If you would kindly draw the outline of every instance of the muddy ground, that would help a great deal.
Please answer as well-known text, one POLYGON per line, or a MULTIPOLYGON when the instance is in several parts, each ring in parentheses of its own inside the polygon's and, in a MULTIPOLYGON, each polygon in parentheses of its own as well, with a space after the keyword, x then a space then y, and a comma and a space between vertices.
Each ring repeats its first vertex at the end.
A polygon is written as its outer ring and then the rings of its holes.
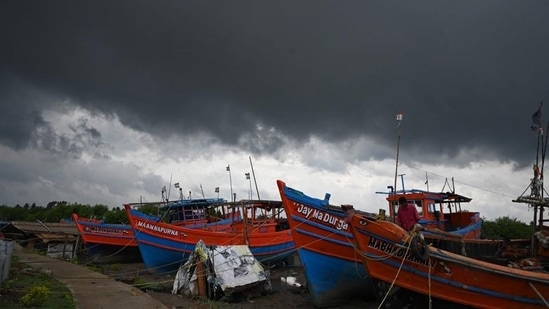
MULTIPOLYGON (((272 291, 266 292, 263 283, 242 292, 236 293, 221 300, 215 301, 205 298, 194 297, 180 294, 174 296, 171 292, 175 275, 168 275, 164 276, 152 275, 145 271, 143 263, 134 263, 132 264, 122 264, 103 266, 102 272, 118 280, 131 284, 138 284, 146 282, 150 287, 143 288, 149 295, 160 301, 169 308, 194 308, 198 309, 207 308, 294 308, 310 309, 317 308, 309 301, 309 295, 305 286, 305 281, 302 267, 276 267, 270 270, 271 278, 270 283, 272 291), (295 285, 291 286, 281 282, 281 277, 285 278, 289 276, 294 277, 300 286, 295 285), (141 279, 134 279, 137 275, 141 279), (151 287, 149 283, 154 283, 151 287)), ((338 308, 378 308, 377 302, 367 299, 356 299, 338 308)))
MULTIPOLYGON (((143 289, 152 297, 159 300, 169 308, 191 308, 195 309, 228 308, 238 309, 263 308, 292 308, 311 309, 316 308, 310 301, 302 266, 294 266, 290 267, 278 266, 270 269, 272 292, 266 293, 263 285, 259 285, 221 300, 216 301, 205 298, 193 297, 179 294, 175 295, 171 293, 175 274, 162 276, 158 275, 152 275, 146 271, 142 263, 126 263, 97 266, 100 271, 118 280, 131 284, 137 285, 144 284, 143 289), (281 282, 281 278, 289 277, 295 277, 297 282, 301 287, 288 285, 281 282)), ((348 302, 337 307, 342 309, 363 308, 367 309, 376 308, 467 308, 462 306, 451 304, 433 299, 420 295, 394 287, 391 297, 383 301, 371 298, 365 290, 365 297, 361 299, 349 299, 348 302)))

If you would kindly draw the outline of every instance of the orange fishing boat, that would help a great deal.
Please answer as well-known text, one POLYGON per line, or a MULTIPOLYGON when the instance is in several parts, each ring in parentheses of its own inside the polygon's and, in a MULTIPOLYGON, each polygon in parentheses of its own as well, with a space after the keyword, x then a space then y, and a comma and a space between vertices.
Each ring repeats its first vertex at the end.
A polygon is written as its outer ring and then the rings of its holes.
MULTIPOLYGON (((110 262, 115 260, 126 261, 132 261, 141 260, 141 256, 135 236, 134 230, 130 224, 121 224, 105 223, 104 221, 93 218, 84 218, 73 212, 72 217, 73 221, 86 248, 87 255, 92 258, 95 262, 100 261, 110 262)), ((209 199, 202 198, 198 199, 182 199, 164 202, 138 203, 127 204, 134 208, 149 206, 156 210, 158 214, 163 216, 157 218, 174 225, 183 226, 189 228, 200 228, 209 223, 221 221, 215 214, 210 214, 208 210, 210 206, 224 202, 226 200, 219 198, 211 198, 209 199)))
MULTIPOLYGON (((549 207, 549 199, 544 196, 542 172, 544 159, 541 160, 541 170, 536 162, 533 176, 526 191, 512 202, 527 204, 534 209, 533 232, 529 249, 520 248, 521 253, 501 255, 508 260, 502 264, 458 254, 445 250, 427 240, 420 225, 416 225, 409 233, 398 225, 378 216, 366 215, 355 211, 352 205, 343 206, 359 253, 366 269, 371 277, 386 284, 375 287, 384 286, 390 288, 394 285, 428 296, 464 305, 480 308, 530 308, 549 307, 549 273, 546 268, 548 264, 546 239, 543 235, 547 228, 543 225, 547 220, 543 218, 544 209, 549 207)), ((542 159, 545 153, 541 131, 537 138, 542 150, 542 159)))
POLYGON ((386 199, 388 203, 388 216, 385 210, 380 210, 379 217, 390 221, 395 222, 400 198, 404 197, 410 205, 415 205, 420 219, 418 223, 421 227, 422 236, 438 248, 455 253, 494 262, 505 263, 505 261, 499 259, 498 254, 503 254, 502 250, 515 250, 514 248, 529 245, 529 239, 516 239, 510 240, 482 238, 482 221, 479 211, 471 211, 464 209, 463 205, 469 203, 473 199, 456 193, 453 178, 451 184, 447 179, 440 191, 429 190, 429 180, 426 173, 426 180, 427 190, 417 189, 405 189, 404 174, 398 175, 400 138, 401 123, 403 119, 403 112, 398 112, 396 118, 399 122, 398 129, 398 138, 395 177, 393 185, 387 186, 388 192, 375 192, 387 195, 386 199), (402 189, 397 189, 397 176, 400 176, 402 189))
POLYGON ((440 249, 467 256, 486 260, 495 261, 499 258, 495 255, 500 250, 504 250, 506 246, 528 246, 530 239, 516 239, 510 240, 481 238, 482 232, 482 220, 479 212, 465 210, 463 204, 471 202, 471 198, 455 193, 455 187, 446 182, 441 191, 429 191, 417 189, 411 189, 393 190, 392 185, 389 192, 376 192, 387 194, 388 208, 388 216, 385 210, 380 210, 379 216, 389 221, 396 222, 396 215, 399 207, 398 201, 401 197, 405 197, 408 203, 416 206, 421 220, 417 223, 422 226, 420 231, 428 242, 440 249))
POLYGON ((372 278, 429 296, 461 304, 479 308, 538 308, 548 304, 546 300, 549 296, 549 275, 534 259, 522 260, 531 268, 541 272, 518 269, 460 255, 443 250, 427 244, 420 234, 415 232, 409 233, 394 223, 371 216, 355 213, 352 206, 348 206, 349 221, 356 245, 365 267, 372 278))
MULTIPOLYGON (((447 180, 443 188, 440 192, 417 189, 404 189, 393 192, 390 186, 391 191, 383 193, 387 195, 389 218, 394 221, 399 207, 398 201, 400 197, 405 197, 409 204, 414 204, 417 208, 420 219, 419 224, 428 229, 434 229, 451 233, 451 234, 460 236, 464 239, 479 239, 481 235, 482 220, 479 212, 469 211, 462 208, 462 203, 469 203, 472 199, 468 197, 455 193, 454 185, 450 188, 447 180), (450 191, 444 191, 447 186, 450 191)), ((377 192, 378 194, 383 192, 377 192)))
POLYGON ((117 260, 129 262, 140 261, 141 257, 137 245, 132 227, 128 224, 119 224, 105 223, 101 220, 93 218, 85 218, 79 217, 77 213, 73 213, 72 218, 88 254, 87 255, 96 262, 109 262, 117 260))
POLYGON ((125 207, 131 225, 134 230, 136 238, 146 269, 152 273, 168 273, 175 272, 186 261, 198 242, 202 240, 206 245, 248 245, 252 253, 257 260, 263 263, 275 264, 284 260, 295 252, 294 242, 280 201, 258 200, 243 200, 235 202, 225 202, 213 205, 209 211, 223 215, 221 220, 197 226, 190 227, 183 225, 177 225, 165 222, 159 217, 147 215, 135 209, 128 203, 125 207))

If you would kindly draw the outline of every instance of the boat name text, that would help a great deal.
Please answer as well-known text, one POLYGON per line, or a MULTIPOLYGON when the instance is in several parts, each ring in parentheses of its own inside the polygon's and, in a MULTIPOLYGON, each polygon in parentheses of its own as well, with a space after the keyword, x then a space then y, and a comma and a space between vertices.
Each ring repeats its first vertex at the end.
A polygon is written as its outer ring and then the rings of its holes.
POLYGON ((86 232, 104 234, 118 234, 116 235, 128 234, 128 231, 123 230, 118 228, 107 227, 97 226, 93 226, 91 227, 86 227, 85 230, 86 232))
POLYGON ((153 231, 169 235, 175 236, 179 236, 179 235, 178 231, 160 226, 148 223, 143 221, 137 220, 136 221, 136 226, 144 228, 153 231))
POLYGON ((390 255, 394 258, 395 257, 402 259, 404 257, 405 259, 415 263, 424 265, 428 267, 428 262, 416 258, 411 249, 407 250, 407 249, 382 240, 371 237, 368 244, 368 247, 381 251, 390 255))
POLYGON ((321 211, 317 209, 300 204, 296 203, 298 207, 297 208, 297 212, 303 215, 307 219, 312 218, 322 222, 334 226, 338 230, 348 230, 348 223, 344 219, 326 212, 321 211))

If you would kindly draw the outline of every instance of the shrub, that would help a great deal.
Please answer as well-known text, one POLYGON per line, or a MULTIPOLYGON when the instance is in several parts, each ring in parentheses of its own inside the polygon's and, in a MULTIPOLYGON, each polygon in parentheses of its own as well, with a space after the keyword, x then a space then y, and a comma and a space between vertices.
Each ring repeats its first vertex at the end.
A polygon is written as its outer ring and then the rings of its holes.
POLYGON ((28 307, 37 306, 39 307, 44 305, 48 299, 50 295, 50 291, 48 287, 41 285, 32 285, 27 291, 25 295, 21 297, 20 301, 24 306, 28 307))

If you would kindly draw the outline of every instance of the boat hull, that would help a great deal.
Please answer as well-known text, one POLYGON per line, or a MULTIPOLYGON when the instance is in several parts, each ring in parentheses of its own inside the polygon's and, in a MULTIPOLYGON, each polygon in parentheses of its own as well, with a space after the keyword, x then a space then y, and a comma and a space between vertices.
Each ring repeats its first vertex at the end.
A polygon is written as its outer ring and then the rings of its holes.
POLYGON ((363 262, 371 277, 423 294, 460 304, 482 308, 533 308, 545 305, 538 292, 544 297, 549 296, 549 274, 532 272, 499 265, 470 258, 428 246, 428 257, 425 261, 417 254, 410 245, 410 235, 398 226, 388 221, 382 221, 354 214, 351 220, 351 225, 357 246, 361 252, 363 262))
POLYGON ((156 274, 175 272, 188 258, 190 253, 194 251, 196 244, 201 240, 208 246, 248 245, 255 258, 263 264, 275 264, 284 260, 295 253, 295 246, 290 230, 286 230, 275 232, 262 232, 261 228, 251 228, 245 232, 223 232, 198 228, 192 229, 158 221, 126 205, 125 207, 132 226, 136 235, 137 242, 147 271, 156 274))
POLYGON ((322 200, 310 197, 297 190, 287 187, 283 181, 278 180, 277 183, 289 222, 300 259, 303 266, 312 303, 318 307, 327 307, 336 306, 347 302, 358 295, 364 296, 370 281, 359 257, 353 245, 353 237, 347 224, 342 210, 332 206, 328 207, 328 198, 322 200))
POLYGON ((88 258, 95 262, 132 262, 141 261, 141 257, 132 227, 128 224, 111 224, 89 219, 81 218, 76 214, 72 213, 72 218, 75 224, 86 249, 88 258))

